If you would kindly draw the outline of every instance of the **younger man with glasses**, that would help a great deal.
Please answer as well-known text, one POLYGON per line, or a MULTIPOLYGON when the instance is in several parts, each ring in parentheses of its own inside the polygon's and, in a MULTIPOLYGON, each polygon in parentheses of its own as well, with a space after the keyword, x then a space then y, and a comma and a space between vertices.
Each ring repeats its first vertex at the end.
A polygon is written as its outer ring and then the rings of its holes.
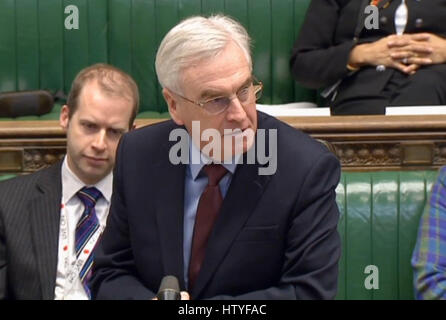
POLYGON ((92 289, 93 297, 109 299, 153 299, 164 276, 173 275, 179 279, 183 299, 330 299, 336 295, 340 244, 337 226, 339 214, 335 199, 335 189, 339 180, 340 168, 337 159, 322 145, 301 132, 265 114, 256 111, 256 102, 263 86, 253 78, 248 34, 240 24, 226 16, 214 16, 209 18, 197 17, 188 18, 172 29, 164 38, 157 53, 156 70, 172 120, 136 130, 123 138, 118 149, 112 205, 107 228, 96 253, 92 289), (265 163, 253 150, 263 150, 277 162, 276 171, 262 175, 265 163), (187 148, 177 148, 177 138, 186 135, 187 148), (179 152, 182 161, 176 161, 179 152))

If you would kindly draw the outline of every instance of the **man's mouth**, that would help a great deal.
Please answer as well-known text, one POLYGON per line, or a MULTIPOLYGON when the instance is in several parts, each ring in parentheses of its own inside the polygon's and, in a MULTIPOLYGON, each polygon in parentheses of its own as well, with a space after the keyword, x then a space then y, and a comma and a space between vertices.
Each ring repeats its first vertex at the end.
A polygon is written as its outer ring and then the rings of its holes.
POLYGON ((246 130, 249 128, 246 128, 242 129, 238 128, 236 129, 225 129, 224 132, 224 136, 235 136, 242 135, 246 134, 246 130))
POLYGON ((107 158, 97 157, 87 156, 83 156, 90 162, 99 164, 107 162, 107 158))

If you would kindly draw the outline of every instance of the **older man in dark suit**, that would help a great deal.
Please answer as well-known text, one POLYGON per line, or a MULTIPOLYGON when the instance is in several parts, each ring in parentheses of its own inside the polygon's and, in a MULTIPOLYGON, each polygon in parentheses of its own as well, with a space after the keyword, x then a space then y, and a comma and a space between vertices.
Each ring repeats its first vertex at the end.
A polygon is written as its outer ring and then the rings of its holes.
POLYGON ((112 190, 112 169, 114 165, 116 149, 121 136, 131 128, 138 109, 139 101, 138 89, 132 78, 119 69, 103 64, 96 64, 81 71, 74 80, 67 103, 61 110, 60 123, 67 134, 67 153, 63 161, 33 174, 19 177, 0 183, 0 299, 88 299, 90 294, 87 282, 91 276, 92 252, 105 226, 112 190))
POLYGON ((256 101, 263 86, 253 77, 248 34, 240 24, 225 16, 193 17, 181 22, 166 35, 159 48, 156 61, 157 73, 173 120, 135 130, 124 136, 118 148, 112 203, 108 224, 95 256, 95 267, 91 286, 94 299, 153 299, 164 275, 178 277, 183 299, 325 299, 331 299, 336 295, 340 241, 337 229, 339 214, 335 198, 335 189, 339 181, 340 167, 337 158, 321 144, 299 131, 272 117, 256 111, 256 101))

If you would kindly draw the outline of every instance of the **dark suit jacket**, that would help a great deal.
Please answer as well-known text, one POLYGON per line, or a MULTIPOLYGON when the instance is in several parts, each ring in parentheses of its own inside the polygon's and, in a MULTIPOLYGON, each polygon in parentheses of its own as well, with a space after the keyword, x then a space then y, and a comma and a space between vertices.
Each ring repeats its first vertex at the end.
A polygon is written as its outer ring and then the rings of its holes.
MULTIPOLYGON (((316 89, 330 86, 343 78, 336 99, 335 105, 352 98, 365 98, 380 93, 394 72, 400 72, 390 68, 383 72, 377 72, 375 67, 365 67, 356 72, 351 73, 346 67, 351 49, 358 43, 374 42, 382 38, 395 33, 394 16, 397 7, 401 4, 401 0, 392 0, 388 7, 379 9, 379 28, 370 30, 362 28, 358 39, 354 39, 354 35, 359 13, 364 11, 365 6, 372 1, 354 0, 312 0, 307 12, 306 17, 294 46, 291 61, 292 74, 298 82, 307 87, 316 89)), ((446 0, 432 0, 426 1, 406 0, 409 12, 405 33, 411 33, 430 32, 446 38, 446 25, 444 21, 446 14, 446 0)), ((361 26, 364 26, 365 14, 361 19, 361 26)), ((446 75, 446 67, 442 66, 441 71, 446 75)))
MULTIPOLYGON (((202 267, 190 296, 194 299, 227 299, 231 298, 248 299, 311 299, 334 298, 337 289, 338 261, 340 254, 340 241, 337 229, 339 214, 335 198, 335 188, 339 182, 340 170, 338 159, 322 145, 301 132, 271 117, 259 112, 259 129, 277 129, 277 172, 273 175, 258 175, 259 164, 238 164, 210 238, 202 267)), ((151 299, 158 290, 162 276, 175 275, 184 291, 183 262, 183 224, 185 171, 187 164, 172 165, 168 156, 170 147, 177 142, 168 142, 169 133, 178 127, 171 120, 129 132, 122 138, 117 154, 111 210, 102 240, 95 254, 95 266, 92 284, 93 297, 109 299, 151 299)))
POLYGON ((32 174, 15 178, 0 183, 0 299, 54 299, 54 294, 57 271, 57 260, 60 216, 61 190, 61 162, 32 174))

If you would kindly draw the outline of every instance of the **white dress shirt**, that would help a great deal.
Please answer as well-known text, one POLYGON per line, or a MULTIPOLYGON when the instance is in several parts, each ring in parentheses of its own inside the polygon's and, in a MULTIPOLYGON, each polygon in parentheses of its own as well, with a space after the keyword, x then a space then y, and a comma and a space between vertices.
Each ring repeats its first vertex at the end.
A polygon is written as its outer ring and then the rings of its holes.
MULTIPOLYGON (((58 259, 57 274, 55 290, 55 300, 86 300, 88 297, 78 275, 72 284, 67 278, 69 269, 73 267, 76 262, 75 245, 75 232, 77 223, 81 216, 84 210, 84 205, 76 195, 79 190, 86 186, 71 170, 68 166, 66 156, 61 168, 62 184, 61 215, 65 214, 67 221, 67 227, 62 226, 62 218, 59 230, 59 238, 58 259), (62 234, 63 230, 67 230, 67 236, 65 239, 62 234), (64 262, 66 257, 68 264, 68 268, 64 262)), ((94 186, 104 195, 96 202, 95 209, 101 228, 99 230, 105 226, 109 208, 112 191, 112 185, 113 175, 110 173, 94 186)), ((93 187, 89 185, 86 187, 93 187)))
POLYGON ((408 9, 405 0, 402 0, 401 3, 397 9, 395 13, 395 24, 396 34, 401 35, 403 34, 407 23, 408 15, 408 9))

